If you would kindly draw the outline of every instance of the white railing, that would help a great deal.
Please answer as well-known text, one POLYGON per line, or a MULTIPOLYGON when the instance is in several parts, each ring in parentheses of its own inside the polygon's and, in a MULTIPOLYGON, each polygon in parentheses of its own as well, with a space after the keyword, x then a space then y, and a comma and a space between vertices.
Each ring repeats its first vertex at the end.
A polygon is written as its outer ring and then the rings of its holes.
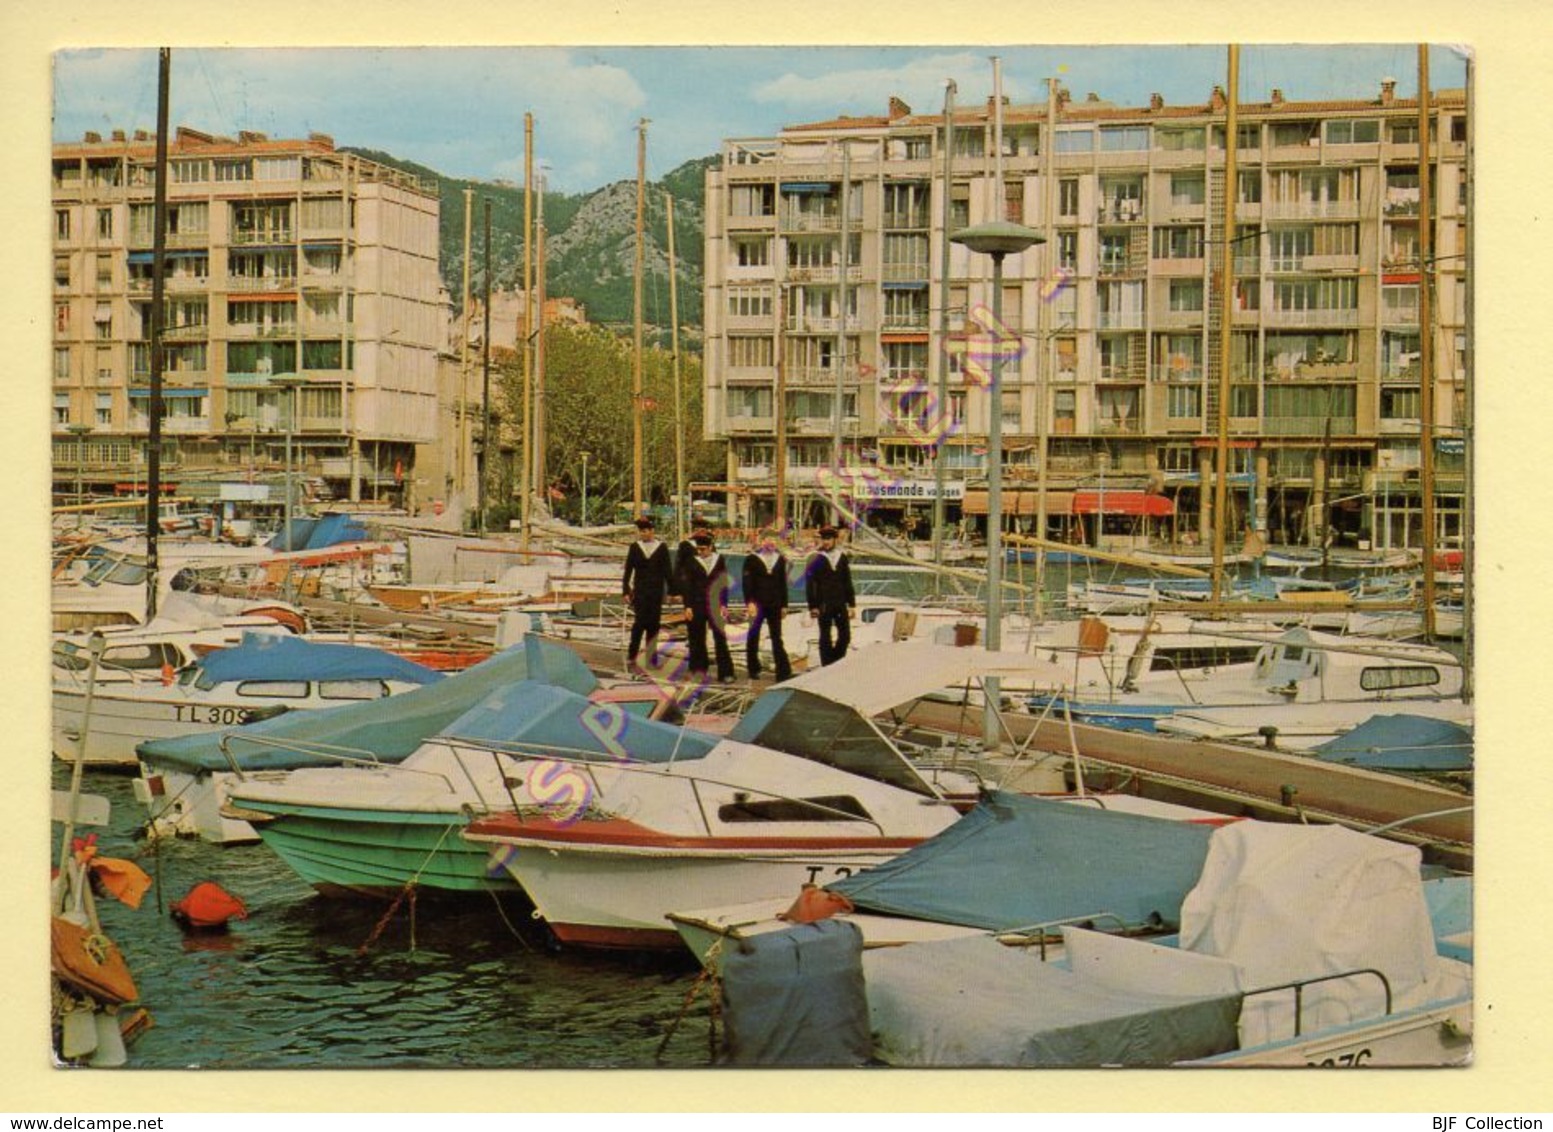
POLYGON ((1143 329, 1145 319, 1143 311, 1124 312, 1100 311, 1097 316, 1098 320, 1097 324, 1100 329, 1109 330, 1124 330, 1143 329))
POLYGON ((1266 325, 1278 327, 1311 327, 1315 326, 1348 327, 1356 327, 1359 323, 1359 312, 1355 309, 1320 309, 1286 310, 1270 309, 1265 312, 1266 325))

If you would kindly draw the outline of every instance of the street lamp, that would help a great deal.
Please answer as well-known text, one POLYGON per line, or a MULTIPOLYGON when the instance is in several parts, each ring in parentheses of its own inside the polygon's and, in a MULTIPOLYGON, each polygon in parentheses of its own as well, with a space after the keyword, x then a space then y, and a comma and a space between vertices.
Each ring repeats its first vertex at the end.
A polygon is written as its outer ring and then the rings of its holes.
POLYGON ((581 463, 581 503, 580 526, 587 527, 587 470, 591 453, 585 450, 578 453, 581 463))
MULTIPOLYGON (((1003 347, 1002 304, 1003 259, 1008 255, 1020 253, 1045 240, 1037 230, 1007 221, 995 221, 959 230, 949 240, 992 258, 992 315, 998 342, 992 351, 989 399, 988 450, 988 506, 987 563, 988 590, 985 639, 988 651, 998 651, 1001 641, 1002 542, 1001 538, 1002 432, 1001 384, 1003 347)), ((995 676, 985 679, 984 746, 994 750, 999 742, 999 706, 1000 682, 995 676)))
POLYGON ((81 509, 84 499, 84 467, 85 461, 84 436, 93 431, 91 425, 83 423, 74 423, 67 425, 66 431, 75 439, 76 482, 74 502, 77 508, 76 515, 76 526, 80 527, 83 513, 81 509))

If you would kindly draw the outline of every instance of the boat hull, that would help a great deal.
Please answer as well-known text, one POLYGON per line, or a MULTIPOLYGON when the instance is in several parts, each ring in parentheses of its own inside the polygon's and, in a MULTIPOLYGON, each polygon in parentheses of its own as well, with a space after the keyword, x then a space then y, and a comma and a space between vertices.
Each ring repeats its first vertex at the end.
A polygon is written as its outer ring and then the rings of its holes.
POLYGON ((492 857, 521 885, 560 942, 577 946, 636 949, 675 949, 683 945, 667 913, 679 909, 717 906, 762 897, 796 897, 805 884, 823 884, 885 862, 916 842, 830 843, 822 841, 775 843, 765 847, 731 844, 755 839, 677 839, 678 844, 648 844, 627 848, 516 838, 493 845, 492 857))
MULTIPOLYGON (((175 693, 164 697, 118 697, 99 689, 93 699, 84 765, 133 769, 137 765, 136 746, 146 741, 173 738, 240 725, 275 714, 275 710, 261 710, 213 701, 196 701, 175 693)), ((85 703, 85 690, 55 688, 53 695, 53 752, 64 762, 76 762, 85 703)))
POLYGON ((314 889, 326 895, 395 896, 409 886, 452 893, 518 892, 520 887, 504 871, 488 869, 488 853, 459 837, 469 818, 461 811, 394 811, 283 803, 242 798, 227 808, 228 815, 252 822, 262 840, 314 889))

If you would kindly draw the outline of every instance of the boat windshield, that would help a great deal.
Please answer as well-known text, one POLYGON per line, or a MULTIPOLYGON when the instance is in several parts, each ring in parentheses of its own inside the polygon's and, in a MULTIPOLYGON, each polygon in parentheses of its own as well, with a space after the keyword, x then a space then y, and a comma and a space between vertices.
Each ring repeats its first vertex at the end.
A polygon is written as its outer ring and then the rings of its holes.
POLYGON ((106 557, 95 564, 82 580, 87 586, 98 586, 105 583, 121 585, 143 585, 146 579, 147 571, 145 565, 127 559, 115 557, 106 557))
POLYGON ((784 689, 768 694, 758 701, 731 734, 732 738, 776 750, 930 797, 935 793, 876 728, 854 709, 805 692, 784 689))

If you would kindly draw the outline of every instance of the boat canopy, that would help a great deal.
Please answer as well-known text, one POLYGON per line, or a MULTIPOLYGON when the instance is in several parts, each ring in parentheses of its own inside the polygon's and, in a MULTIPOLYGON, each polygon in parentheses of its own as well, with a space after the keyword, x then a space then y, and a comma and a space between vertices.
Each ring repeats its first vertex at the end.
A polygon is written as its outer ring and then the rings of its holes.
POLYGON ((937 797, 935 792, 878 730, 852 707, 791 686, 795 681, 762 695, 729 733, 729 738, 802 758, 929 797, 937 797))
POLYGON ((1376 715, 1352 730, 1314 748, 1312 754, 1322 760, 1378 770, 1445 771, 1471 770, 1473 763, 1473 734, 1471 729, 1452 721, 1409 714, 1376 715))
POLYGON ((244 771, 335 765, 338 753, 362 758, 365 752, 387 764, 402 761, 433 736, 478 704, 497 688, 527 679, 543 680, 586 696, 598 683, 575 652, 561 645, 532 637, 460 673, 398 695, 331 708, 289 713, 237 728, 145 742, 136 751, 147 764, 194 773, 229 770, 234 760, 244 771))
POLYGON ((523 754, 539 754, 590 761, 661 763, 703 757, 720 741, 713 735, 631 714, 615 703, 598 703, 568 688, 533 680, 523 680, 496 689, 438 733, 442 739, 476 742, 523 754))
POLYGON ((1001 677, 1049 687, 1063 687, 1072 682, 1071 670, 1027 654, 911 641, 883 643, 853 652, 835 664, 810 670, 784 683, 779 690, 794 689, 851 707, 868 717, 928 695, 989 677, 1001 677))
POLYGON ((1209 825, 1110 811, 1086 802, 1045 800, 1006 792, 993 792, 968 814, 936 836, 888 862, 826 886, 850 898, 859 909, 999 931, 1110 912, 1130 925, 1179 923, 1183 901, 1201 876, 1212 832, 1209 825))
POLYGON ((204 689, 221 683, 242 680, 263 681, 394 680, 418 684, 431 684, 443 678, 443 674, 378 648, 345 644, 311 642, 294 636, 268 633, 245 633, 239 646, 216 650, 197 660, 192 666, 198 673, 193 682, 204 689))
POLYGON ((266 545, 277 551, 317 550, 346 543, 365 541, 371 538, 369 531, 349 514, 331 513, 318 518, 292 518, 289 543, 284 526, 266 545))

